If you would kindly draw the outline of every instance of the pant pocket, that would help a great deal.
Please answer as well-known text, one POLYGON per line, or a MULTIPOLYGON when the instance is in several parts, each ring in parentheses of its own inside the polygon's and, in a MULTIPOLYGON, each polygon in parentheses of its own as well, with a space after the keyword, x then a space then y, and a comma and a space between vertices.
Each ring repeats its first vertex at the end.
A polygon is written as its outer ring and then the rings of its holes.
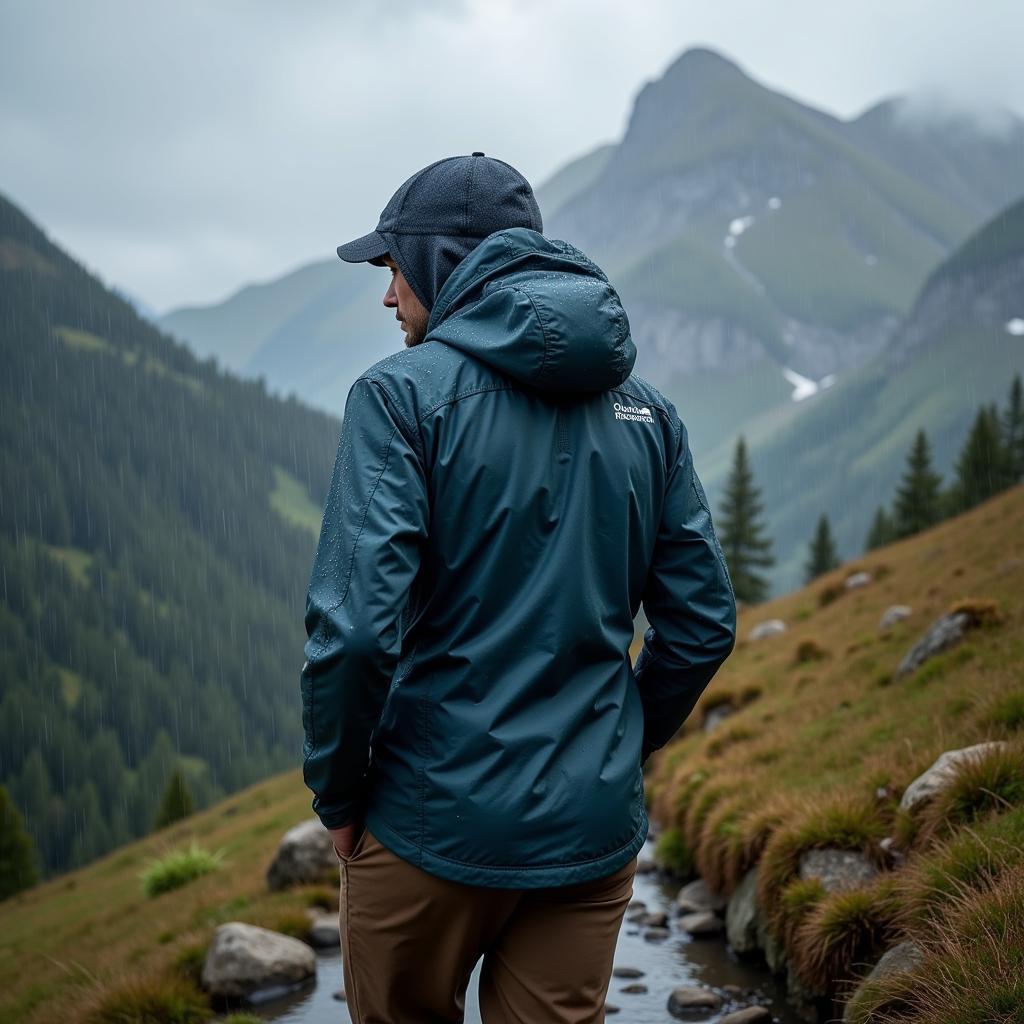
POLYGON ((334 847, 336 855, 340 863, 345 864, 350 864, 362 851, 366 844, 368 830, 364 824, 363 829, 358 838, 351 852, 347 857, 342 855, 338 850, 336 846, 334 847))

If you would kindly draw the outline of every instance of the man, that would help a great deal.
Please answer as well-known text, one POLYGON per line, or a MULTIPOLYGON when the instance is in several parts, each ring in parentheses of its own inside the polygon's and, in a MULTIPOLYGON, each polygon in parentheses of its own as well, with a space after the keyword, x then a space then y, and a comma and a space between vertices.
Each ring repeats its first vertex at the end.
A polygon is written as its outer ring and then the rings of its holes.
POLYGON ((624 308, 602 270, 568 242, 546 238, 532 187, 511 165, 478 152, 435 162, 407 179, 386 206, 374 231, 337 248, 342 260, 385 266, 392 277, 383 301, 405 330, 405 348, 373 364, 350 389, 307 597, 302 687, 305 779, 340 859, 342 944, 348 1007, 359 1024, 462 1021, 468 978, 481 955, 480 1004, 484 1024, 602 1021, 616 940, 647 826, 642 764, 676 732, 735 642, 735 598, 683 427, 673 405, 632 370, 636 354, 624 308), (641 601, 650 624, 635 667, 628 652, 641 601))

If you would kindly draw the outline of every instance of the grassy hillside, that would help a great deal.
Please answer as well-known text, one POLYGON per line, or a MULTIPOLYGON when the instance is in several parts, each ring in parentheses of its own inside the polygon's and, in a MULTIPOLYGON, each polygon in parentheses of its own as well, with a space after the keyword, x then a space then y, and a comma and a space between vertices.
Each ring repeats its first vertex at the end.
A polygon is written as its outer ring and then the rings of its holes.
MULTIPOLYGON (((874 582, 820 606, 820 598, 856 566, 846 566, 806 589, 740 616, 738 649, 716 677, 679 739, 654 756, 647 781, 648 801, 665 837, 683 838, 675 857, 687 849, 707 878, 729 891, 752 861, 786 845, 829 807, 841 809, 834 821, 852 821, 854 841, 874 851, 876 840, 895 831, 909 846, 907 868, 884 876, 909 885, 906 907, 921 899, 919 867, 942 863, 945 834, 928 843, 893 811, 903 787, 945 749, 996 737, 1018 742, 1024 722, 1024 488, 1019 488, 927 533, 877 552, 856 567, 875 572, 874 582), (901 682, 891 682, 892 670, 911 643, 936 616, 964 597, 996 601, 1003 622, 973 631, 964 643, 901 682), (698 730, 703 713, 728 699, 744 706, 709 735, 698 730), (787 634, 752 644, 748 637, 754 623, 775 616, 791 623, 787 634), (912 605, 912 616, 886 634, 877 632, 879 615, 896 601, 912 605)), ((337 909, 337 883, 270 894, 264 876, 282 833, 311 814, 299 769, 250 787, 190 818, 0 904, 0 1024, 81 1020, 82 1009, 134 979, 189 978, 218 924, 234 918, 285 931, 298 929, 303 908, 315 902, 337 909), (136 876, 150 858, 194 840, 227 856, 222 867, 171 893, 145 898, 136 876)), ((886 924, 885 938, 903 932, 886 924)), ((983 814, 978 827, 996 828, 983 814)))
MULTIPOLYGON (((660 849, 683 871, 692 863, 709 883, 729 894, 756 863, 762 910, 803 984, 840 994, 889 946, 909 937, 925 948, 925 960, 911 987, 912 1022, 1013 1020, 983 1015, 1012 997, 1021 965, 1011 957, 999 961, 989 942, 957 945, 956 936, 989 925, 1019 943, 1024 921, 1005 916, 1024 890, 1024 681, 1024 488, 1018 487, 953 520, 838 569, 802 590, 740 613, 738 647, 706 692, 682 735, 656 755, 647 790, 654 817, 668 829, 660 849), (915 815, 897 809, 902 792, 941 752, 990 740, 1008 741, 1003 754, 959 779, 952 796, 915 815), (875 881, 852 893, 827 895, 795 876, 795 864, 804 850, 831 846, 861 852, 884 869, 875 881), (936 618, 963 601, 975 608, 978 622, 962 642, 899 680, 893 677, 901 658, 936 618), (774 617, 789 624, 786 633, 754 642, 749 636, 754 625, 774 617), (706 712, 727 702, 737 709, 709 734, 699 728, 706 712), (885 631, 878 629, 882 612, 895 603, 911 606, 911 616, 885 631), (847 591, 843 580, 861 568, 874 577, 867 586, 847 591), (892 836, 901 859, 887 860, 881 840, 892 836), (936 1016, 935 993, 947 1001, 948 1016, 936 1016), (958 882, 967 887, 964 899, 951 898, 958 882)), ((1024 990, 1013 1012, 1024 1013, 1024 990)))
POLYGON ((0 198, 0 344, 5 372, 0 376, 0 556, 4 582, 0 609, 0 775, 33 838, 44 875, 79 865, 149 830, 169 777, 179 763, 199 808, 297 761, 302 741, 298 680, 305 634, 302 623, 305 590, 340 430, 338 419, 269 396, 262 384, 227 375, 160 332, 61 251, 13 205, 0 198))

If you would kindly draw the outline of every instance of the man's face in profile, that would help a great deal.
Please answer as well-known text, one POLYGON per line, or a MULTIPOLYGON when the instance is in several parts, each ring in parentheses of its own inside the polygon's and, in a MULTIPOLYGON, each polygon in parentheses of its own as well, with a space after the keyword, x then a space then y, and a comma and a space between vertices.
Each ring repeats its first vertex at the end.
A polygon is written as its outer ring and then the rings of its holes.
POLYGON ((396 317, 406 334, 405 345, 411 347, 420 343, 424 339, 430 312, 424 307, 408 284, 401 271, 388 253, 381 257, 382 264, 387 267, 393 278, 383 299, 384 306, 396 309, 396 317))

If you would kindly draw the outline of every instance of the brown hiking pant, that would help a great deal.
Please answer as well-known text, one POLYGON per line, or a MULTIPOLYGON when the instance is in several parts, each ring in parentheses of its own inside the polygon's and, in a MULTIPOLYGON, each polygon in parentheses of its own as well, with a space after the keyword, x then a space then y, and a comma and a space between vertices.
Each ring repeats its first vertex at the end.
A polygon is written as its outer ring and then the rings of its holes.
POLYGON ((480 956, 479 1003, 483 1024, 599 1024, 605 1020, 604 1006, 621 919, 631 898, 637 857, 606 877, 592 881, 542 889, 506 889, 462 884, 433 875, 395 855, 365 828, 348 858, 339 857, 341 880, 339 919, 347 1004, 354 1024, 434 1024, 463 1022, 468 980, 480 956))

